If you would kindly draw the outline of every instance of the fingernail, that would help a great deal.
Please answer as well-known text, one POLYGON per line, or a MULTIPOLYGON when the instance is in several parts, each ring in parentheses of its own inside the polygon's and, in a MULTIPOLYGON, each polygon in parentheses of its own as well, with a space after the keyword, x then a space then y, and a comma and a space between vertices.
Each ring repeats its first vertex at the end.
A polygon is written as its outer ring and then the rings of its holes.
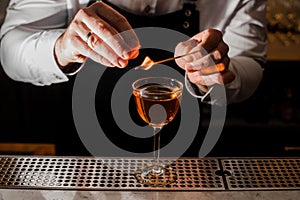
POLYGON ((122 58, 126 60, 130 58, 130 50, 124 50, 122 54, 122 58))
POLYGON ((127 63, 127 61, 120 58, 118 58, 118 63, 120 68, 122 68, 126 67, 127 63))
POLYGON ((132 59, 137 57, 139 53, 139 51, 138 50, 135 50, 131 51, 130 59, 131 57, 132 59))

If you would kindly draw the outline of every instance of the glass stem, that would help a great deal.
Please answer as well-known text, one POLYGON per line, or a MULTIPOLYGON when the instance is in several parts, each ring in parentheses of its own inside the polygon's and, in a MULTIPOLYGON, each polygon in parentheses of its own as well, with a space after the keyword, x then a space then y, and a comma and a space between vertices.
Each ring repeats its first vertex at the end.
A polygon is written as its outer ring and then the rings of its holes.
POLYGON ((154 147, 153 152, 154 156, 155 168, 154 170, 158 173, 160 172, 159 164, 160 152, 160 131, 162 127, 153 127, 154 131, 153 129, 154 142, 153 149, 154 147))

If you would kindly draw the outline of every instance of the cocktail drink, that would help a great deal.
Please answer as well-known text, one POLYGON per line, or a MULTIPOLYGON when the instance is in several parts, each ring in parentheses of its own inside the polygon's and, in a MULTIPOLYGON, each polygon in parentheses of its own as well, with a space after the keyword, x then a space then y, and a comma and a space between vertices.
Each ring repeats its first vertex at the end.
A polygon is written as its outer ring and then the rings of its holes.
POLYGON ((148 77, 139 79, 132 84, 133 88, 133 94, 135 98, 136 107, 139 114, 142 119, 153 128, 154 142, 153 153, 154 151, 154 162, 149 165, 143 167, 136 175, 138 180, 142 182, 151 186, 163 186, 170 183, 172 180, 172 170, 170 166, 166 167, 159 161, 160 151, 160 130, 168 123, 173 120, 179 109, 182 96, 183 84, 179 81, 175 79, 164 77, 148 77))

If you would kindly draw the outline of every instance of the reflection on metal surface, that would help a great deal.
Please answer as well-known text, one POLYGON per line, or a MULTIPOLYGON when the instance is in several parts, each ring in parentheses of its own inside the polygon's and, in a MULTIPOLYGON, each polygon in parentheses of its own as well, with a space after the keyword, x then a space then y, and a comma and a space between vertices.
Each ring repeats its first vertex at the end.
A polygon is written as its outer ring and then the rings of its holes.
POLYGON ((227 183, 230 190, 257 190, 264 189, 268 190, 283 189, 300 189, 300 159, 229 159, 227 160, 222 160, 222 165, 225 171, 229 171, 231 175, 226 177, 227 183))
POLYGON ((154 188, 139 183, 134 176, 134 172, 152 160, 150 159, 120 158, 87 158, 73 157, 69 158, 43 157, 2 157, 0 160, 0 188, 47 189, 66 189, 89 190, 169 190, 224 190, 224 186, 221 177, 215 175, 215 171, 219 170, 218 160, 214 159, 180 159, 174 162, 172 160, 160 159, 167 165, 171 165, 177 173, 177 181, 174 183, 165 187, 160 187, 154 188))
POLYGON ((286 158, 287 159, 269 158, 230 159, 196 158, 183 158, 173 161, 170 159, 160 159, 164 164, 172 166, 177 175, 176 182, 164 187, 152 187, 139 183, 134 176, 134 172, 151 161, 151 159, 141 158, 102 158, 80 157, 51 157, 31 156, 27 157, 17 156, 2 156, 0 159, 0 188, 28 189, 93 190, 118 190, 122 191, 135 190, 156 190, 179 191, 183 190, 187 191, 202 191, 206 190, 213 191, 236 190, 289 190, 300 189, 300 159, 286 158))
POLYGON ((158 172, 158 176, 157 173, 157 171, 153 167, 152 165, 144 166, 137 170, 134 174, 138 182, 151 186, 165 186, 170 185, 176 182, 178 177, 177 178, 177 173, 170 165, 166 165, 162 164, 163 165, 158 165, 161 170, 162 168, 162 170, 158 172), (163 171, 162 172, 162 173, 159 172, 163 171), (149 171, 150 168, 150 173, 149 171))

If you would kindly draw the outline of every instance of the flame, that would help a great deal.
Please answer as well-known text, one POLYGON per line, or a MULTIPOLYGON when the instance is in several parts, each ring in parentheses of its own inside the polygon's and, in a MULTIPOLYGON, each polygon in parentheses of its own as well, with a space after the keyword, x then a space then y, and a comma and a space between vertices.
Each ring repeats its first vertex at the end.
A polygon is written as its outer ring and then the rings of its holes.
POLYGON ((146 56, 144 60, 140 66, 145 70, 147 70, 151 68, 155 63, 154 61, 149 58, 151 57, 146 56))

